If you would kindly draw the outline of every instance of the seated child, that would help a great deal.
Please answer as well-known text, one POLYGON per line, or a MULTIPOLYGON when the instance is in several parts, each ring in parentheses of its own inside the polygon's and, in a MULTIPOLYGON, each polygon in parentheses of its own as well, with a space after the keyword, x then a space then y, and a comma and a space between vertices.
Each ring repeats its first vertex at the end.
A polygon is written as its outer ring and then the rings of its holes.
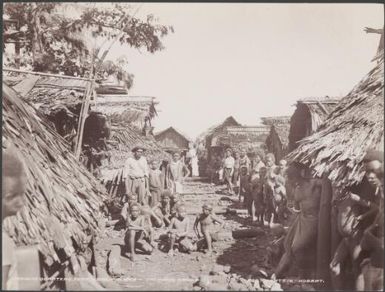
POLYGON ((170 197, 171 217, 175 217, 177 212, 176 210, 179 205, 183 204, 183 202, 180 197, 179 193, 172 193, 170 197))
POLYGON ((171 211, 170 200, 171 192, 168 190, 164 190, 161 195, 161 200, 157 205, 153 207, 154 212, 157 216, 157 217, 162 219, 161 223, 157 226, 156 227, 169 226, 171 218, 171 211))
POLYGON ((123 218, 124 222, 126 222, 129 212, 129 207, 133 204, 137 203, 137 197, 135 195, 131 194, 125 194, 126 199, 127 197, 127 201, 126 204, 125 202, 121 211, 121 217, 123 218))
POLYGON ((162 173, 159 169, 159 164, 157 160, 153 160, 150 165, 149 176, 149 188, 151 195, 150 202, 150 206, 153 207, 159 203, 160 202, 160 198, 163 188, 164 182, 163 184, 164 178, 162 173))
POLYGON ((130 213, 127 219, 126 226, 127 229, 124 240, 126 249, 130 251, 130 257, 133 262, 135 259, 135 249, 138 249, 147 254, 152 254, 154 242, 153 244, 151 225, 148 219, 144 216, 140 214, 141 210, 139 205, 136 203, 130 206, 130 213))
POLYGON ((209 256, 212 252, 212 241, 216 241, 218 239, 218 235, 219 229, 223 228, 225 222, 219 218, 214 214, 212 214, 213 207, 205 203, 202 207, 202 213, 198 215, 195 221, 194 226, 194 230, 198 237, 201 238, 201 235, 198 229, 198 224, 200 224, 202 234, 205 240, 207 247, 207 253, 209 256), (219 223, 220 227, 215 229, 215 223, 219 223))
POLYGON ((177 215, 171 219, 171 222, 169 227, 168 232, 170 239, 170 244, 169 255, 174 255, 174 246, 176 242, 179 246, 179 250, 189 253, 195 249, 191 241, 188 237, 189 224, 189 220, 186 214, 186 209, 184 205, 178 205, 176 209, 177 211, 177 215))

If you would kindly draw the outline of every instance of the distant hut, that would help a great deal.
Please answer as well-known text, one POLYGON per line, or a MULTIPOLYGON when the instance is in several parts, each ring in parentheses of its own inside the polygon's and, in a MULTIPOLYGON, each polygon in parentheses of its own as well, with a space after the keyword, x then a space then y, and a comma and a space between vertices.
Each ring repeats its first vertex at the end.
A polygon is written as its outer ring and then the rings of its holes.
POLYGON ((269 127, 264 125, 259 126, 231 126, 223 128, 221 132, 216 133, 213 137, 211 144, 211 147, 217 149, 223 153, 226 148, 231 148, 236 151, 238 151, 242 148, 246 149, 246 150, 251 157, 258 149, 264 149, 265 145, 265 142, 269 132, 269 127))
POLYGON ((290 120, 289 141, 289 151, 294 150, 297 146, 299 141, 304 138, 316 132, 321 123, 327 118, 330 113, 337 105, 340 99, 338 98, 331 98, 327 96, 323 98, 305 98, 298 101, 297 100, 296 109, 290 120))
POLYGON ((155 138, 157 142, 162 148, 164 150, 170 153, 174 151, 184 152, 188 150, 189 148, 189 144, 194 141, 193 140, 179 130, 178 130, 174 127, 170 127, 168 128, 155 134, 155 138))
POLYGON ((242 126, 231 116, 230 116, 224 120, 221 124, 213 126, 210 128, 205 132, 198 137, 198 141, 202 141, 202 142, 205 147, 207 151, 208 159, 210 160, 213 154, 217 154, 222 150, 218 147, 212 147, 212 141, 217 134, 223 132, 224 129, 229 126, 242 126))
POLYGON ((278 116, 276 117, 265 117, 261 118, 264 124, 270 127, 270 131, 268 136, 266 139, 266 146, 268 151, 274 154, 277 162, 283 158, 288 152, 289 137, 290 123, 290 116, 278 116))
POLYGON ((48 123, 45 117, 33 107, 22 99, 13 89, 3 83, 2 99, 3 119, 2 129, 3 141, 3 149, 8 147, 15 148, 22 154, 26 167, 27 181, 26 206, 15 216, 4 221, 3 227, 18 246, 28 246, 37 244, 44 264, 40 266, 46 275, 41 277, 43 286, 59 289, 64 289, 57 282, 48 281, 43 277, 63 277, 64 270, 68 272, 71 268, 70 256, 80 257, 93 241, 93 235, 99 231, 99 224, 101 216, 101 209, 107 196, 105 189, 76 159, 71 153, 69 145, 48 123))

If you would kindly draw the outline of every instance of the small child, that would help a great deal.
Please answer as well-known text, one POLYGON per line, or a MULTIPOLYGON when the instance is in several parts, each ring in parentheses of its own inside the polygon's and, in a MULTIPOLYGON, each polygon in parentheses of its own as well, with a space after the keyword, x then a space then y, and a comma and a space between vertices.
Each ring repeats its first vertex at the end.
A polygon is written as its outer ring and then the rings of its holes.
POLYGON ((157 205, 153 207, 154 212, 160 219, 161 217, 162 223, 158 226, 155 227, 162 227, 164 223, 165 227, 169 226, 171 218, 171 207, 170 202, 171 192, 168 190, 164 190, 161 195, 161 200, 157 205))
POLYGON ((135 249, 138 249, 147 254, 151 254, 153 250, 153 246, 152 232, 151 224, 146 217, 140 214, 141 210, 139 205, 136 203, 130 206, 130 213, 127 219, 126 225, 127 229, 126 234, 124 239, 126 250, 130 250, 130 257, 132 261, 135 261, 135 249))
POLYGON ((157 160, 153 160, 150 165, 149 176, 149 188, 151 195, 150 202, 150 206, 153 207, 159 203, 160 199, 161 191, 162 193, 164 183, 163 182, 164 180, 163 175, 161 170, 159 170, 159 163, 157 160))
POLYGON ((278 221, 278 223, 283 223, 284 220, 286 216, 287 202, 286 196, 285 179, 281 175, 277 175, 274 179, 275 183, 273 190, 274 201, 275 213, 277 216, 276 221, 278 221))
POLYGON ((213 207, 205 203, 202 207, 202 213, 198 215, 195 221, 194 226, 194 230, 198 237, 201 238, 201 235, 198 229, 198 224, 200 224, 202 234, 205 240, 207 247, 207 254, 211 256, 212 250, 212 241, 216 241, 218 239, 218 235, 219 229, 224 227, 224 221, 219 218, 214 214, 212 214, 213 207), (220 224, 220 228, 215 228, 215 222, 220 224))
POLYGON ((251 208, 252 217, 253 223, 255 220, 258 224, 261 223, 263 224, 264 202, 263 186, 264 182, 264 177, 260 175, 264 175, 265 173, 266 168, 262 166, 259 170, 259 173, 255 173, 252 177, 250 182, 251 188, 252 203, 251 208))
POLYGON ((129 217, 129 212, 130 206, 136 203, 137 203, 137 197, 135 195, 131 194, 125 194, 125 196, 127 200, 126 204, 125 202, 124 204, 121 211, 121 216, 124 221, 125 222, 126 222, 128 215, 129 217))
POLYGON ((179 205, 183 204, 183 202, 180 197, 179 193, 172 193, 170 197, 171 217, 175 217, 177 212, 176 210, 179 205))
POLYGON ((191 241, 188 237, 189 224, 190 224, 188 217, 186 217, 186 209, 184 205, 177 205, 177 215, 171 219, 171 222, 169 227, 168 232, 170 239, 170 248, 168 254, 170 255, 174 255, 174 246, 176 242, 179 246, 179 250, 189 253, 195 249, 191 241))
POLYGON ((249 201, 248 195, 249 191, 248 190, 250 177, 248 173, 248 169, 245 167, 241 167, 240 170, 240 185, 239 198, 239 202, 241 202, 243 196, 243 201, 246 208, 247 208, 249 201))

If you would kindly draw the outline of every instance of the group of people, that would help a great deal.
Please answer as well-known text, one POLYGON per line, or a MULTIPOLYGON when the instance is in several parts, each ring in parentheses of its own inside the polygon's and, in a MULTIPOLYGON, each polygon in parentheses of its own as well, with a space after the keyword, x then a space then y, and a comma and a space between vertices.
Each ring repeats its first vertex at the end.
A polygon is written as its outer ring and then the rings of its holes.
POLYGON ((262 154, 256 154, 251 160, 244 148, 234 153, 230 148, 225 150, 225 158, 223 159, 222 166, 219 170, 219 177, 226 183, 229 194, 238 196, 240 201, 248 211, 250 218, 258 223, 271 226, 275 223, 282 223, 288 215, 288 197, 286 189, 287 174, 286 173, 287 168, 285 159, 280 161, 278 166, 275 162, 275 156, 271 153, 267 153, 264 160, 262 154))
POLYGON ((125 253, 130 253, 130 259, 135 261, 137 251, 147 254, 151 254, 157 247, 172 256, 176 248, 181 252, 188 253, 199 250, 205 250, 206 254, 211 254, 212 250, 212 242, 217 239, 218 233, 225 223, 213 213, 213 207, 205 203, 202 207, 202 213, 197 216, 193 228, 196 235, 190 233, 190 220, 187 215, 186 206, 178 193, 174 193, 167 189, 161 192, 161 201, 152 207, 138 204, 137 195, 127 194, 127 201, 122 208, 121 217, 122 222, 126 231, 124 240, 125 246, 125 253), (154 234, 155 230, 161 231, 160 242, 159 244, 154 241, 154 234))
POLYGON ((157 160, 152 160, 148 166, 144 155, 145 149, 139 146, 132 149, 133 157, 129 157, 125 164, 125 180, 126 192, 122 198, 124 203, 121 213, 121 222, 126 230, 125 239, 125 247, 131 259, 135 260, 136 251, 139 250, 144 253, 151 254, 153 250, 159 246, 161 250, 167 249, 169 254, 173 256, 175 246, 182 252, 190 252, 207 247, 207 254, 212 252, 212 243, 224 222, 212 213, 213 207, 206 204, 202 206, 202 213, 196 219, 194 223, 194 231, 199 240, 203 235, 203 241, 194 241, 195 236, 190 233, 190 222, 187 216, 186 207, 179 195, 183 190, 183 181, 191 173, 182 160, 179 153, 175 152, 172 160, 166 167, 160 166, 157 160), (157 244, 154 240, 154 233, 155 229, 163 230, 167 240, 167 247, 157 244))
POLYGON ((297 214, 282 242, 284 252, 272 278, 284 278, 295 262, 301 277, 307 279, 318 275, 326 279, 330 277, 330 285, 335 289, 364 291, 383 290, 383 249, 384 245, 383 236, 383 152, 369 151, 364 160, 366 174, 362 182, 354 187, 348 188, 334 195, 328 180, 315 178, 311 174, 307 168, 300 164, 292 164, 288 171, 288 179, 295 182, 294 199, 295 210, 297 214))

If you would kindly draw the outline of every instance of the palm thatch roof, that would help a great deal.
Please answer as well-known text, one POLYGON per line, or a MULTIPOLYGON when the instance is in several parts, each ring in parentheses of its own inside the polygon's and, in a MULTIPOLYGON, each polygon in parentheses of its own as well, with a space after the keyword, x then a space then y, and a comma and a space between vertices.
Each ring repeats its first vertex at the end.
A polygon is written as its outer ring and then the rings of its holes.
POLYGON ((326 96, 327 97, 317 98, 312 97, 310 98, 305 98, 297 101, 296 109, 290 120, 289 143, 289 150, 291 151, 297 147, 297 142, 302 139, 308 136, 317 131, 318 128, 331 112, 336 107, 340 100, 340 98, 333 98, 326 96))
POLYGON ((18 150, 26 165, 28 183, 26 195, 26 207, 13 218, 7 218, 4 223, 4 228, 18 245, 26 245, 39 244, 39 249, 45 256, 46 264, 60 261, 58 253, 63 251, 70 256, 74 241, 78 247, 84 248, 88 242, 84 240, 91 234, 98 230, 98 221, 100 214, 100 210, 107 195, 105 189, 75 158, 71 153, 65 140, 59 135, 46 122, 45 117, 38 112, 35 108, 25 101, 10 87, 3 83, 3 96, 2 100, 3 112, 3 147, 10 147, 18 150), (54 222, 60 222, 61 230, 57 230, 58 225, 50 226, 54 222))
POLYGON ((270 132, 268 137, 266 143, 269 144, 268 139, 273 135, 277 134, 281 144, 282 144, 283 148, 287 148, 289 143, 290 120, 292 118, 289 116, 277 116, 275 117, 262 117, 261 119, 264 125, 266 125, 270 126, 270 132))
POLYGON ((123 169, 126 159, 132 155, 132 148, 137 145, 141 145, 146 148, 146 156, 148 160, 155 159, 161 160, 169 158, 169 154, 164 151, 156 142, 154 137, 150 135, 146 136, 142 135, 135 127, 128 125, 114 123, 111 128, 111 136, 108 142, 111 149, 108 151, 110 156, 108 163, 107 163, 101 167, 101 178, 104 183, 113 180, 116 175, 123 169))
POLYGON ((299 147, 288 156, 291 161, 297 161, 306 165, 312 168, 317 176, 327 175, 336 186, 347 186, 361 181, 364 175, 364 171, 362 161, 364 156, 369 148, 377 148, 383 150, 384 122, 384 51, 376 57, 377 64, 352 90, 347 96, 343 98, 337 106, 330 114, 327 120, 321 125, 316 133, 300 142, 299 147))
POLYGON ((139 96, 117 95, 102 94, 98 94, 96 101, 93 107, 95 110, 104 114, 114 123, 124 123, 132 125, 141 130, 145 124, 146 118, 156 114, 155 105, 158 103, 155 101, 155 97, 139 96))
POLYGON ((197 140, 200 141, 205 140, 216 132, 218 132, 224 129, 225 127, 230 126, 241 126, 235 119, 234 117, 230 116, 229 116, 221 123, 213 126, 208 129, 204 132, 198 136, 197 140))
POLYGON ((22 96, 26 100, 32 103, 35 107, 48 114, 51 109, 61 105, 71 108, 79 107, 86 93, 87 88, 91 85, 91 80, 80 78, 50 74, 44 75, 35 75, 35 72, 12 71, 4 70, 4 82, 10 86, 22 96))
POLYGON ((259 148, 266 143, 265 141, 269 132, 269 127, 264 125, 259 126, 229 126, 224 128, 221 132, 213 134, 213 138, 210 146, 229 147, 236 149, 244 147, 248 149, 259 148))
POLYGON ((188 150, 189 148, 189 143, 194 141, 189 136, 180 130, 175 128, 176 127, 170 127, 166 129, 157 133, 155 133, 154 137, 157 142, 164 150, 169 151, 175 151, 188 150))

